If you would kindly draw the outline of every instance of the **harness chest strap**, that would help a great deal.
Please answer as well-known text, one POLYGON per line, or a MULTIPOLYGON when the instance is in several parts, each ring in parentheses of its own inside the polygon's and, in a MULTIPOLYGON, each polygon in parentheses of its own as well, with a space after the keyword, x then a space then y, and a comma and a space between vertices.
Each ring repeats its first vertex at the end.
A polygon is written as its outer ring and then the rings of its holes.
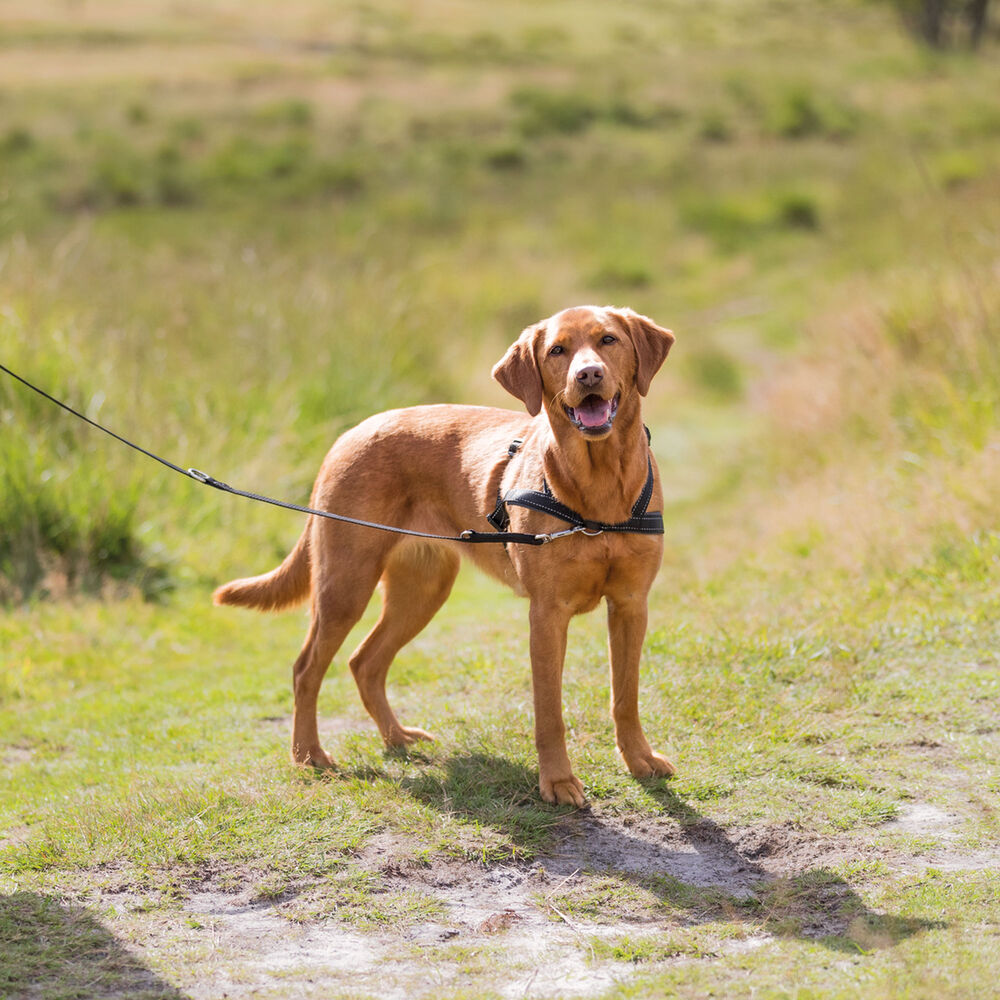
MULTIPOLYGON (((499 493, 496 509, 486 518, 499 533, 506 531, 511 521, 506 506, 519 506, 548 514, 586 531, 595 533, 608 532, 650 534, 664 534, 662 512, 648 512, 648 506, 653 494, 654 480, 651 459, 647 456, 647 475, 645 484, 631 511, 631 516, 626 521, 615 523, 598 522, 587 519, 558 500, 544 480, 542 490, 512 488, 504 494, 499 493)), ((516 438, 508 449, 508 462, 515 454, 523 442, 516 438)), ((650 432, 646 428, 647 440, 650 432)))

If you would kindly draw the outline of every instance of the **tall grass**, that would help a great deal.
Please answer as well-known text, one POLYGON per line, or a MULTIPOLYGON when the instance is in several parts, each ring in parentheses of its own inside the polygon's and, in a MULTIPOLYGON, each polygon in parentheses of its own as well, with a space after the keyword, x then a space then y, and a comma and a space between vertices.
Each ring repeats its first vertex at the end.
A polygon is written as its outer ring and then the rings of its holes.
MULTIPOLYGON (((38 590, 59 594, 78 588, 96 590, 110 580, 137 579, 146 593, 152 594, 161 575, 147 564, 136 536, 138 482, 126 479, 116 486, 108 465, 79 421, 54 421, 49 403, 4 375, 0 384, 0 543, 0 598, 25 597, 38 590)), ((97 416, 102 401, 93 374, 70 368, 65 359, 51 353, 34 359, 33 375, 75 408, 97 416)), ((6 344, 5 361, 15 371, 28 363, 26 352, 17 349, 17 321, 10 313, 0 318, 0 338, 6 344)))
MULTIPOLYGON (((464 577, 446 611, 398 659, 391 680, 401 713, 443 737, 417 754, 384 755, 346 669, 331 669, 322 694, 323 737, 341 767, 321 780, 279 769, 293 697, 285 673, 303 630, 297 614, 257 623, 210 607, 211 585, 277 563, 298 535, 303 518, 207 490, 148 461, 0 376, 0 602, 90 591, 109 600, 51 600, 0 614, 0 833, 0 856, 17 889, 90 899, 110 933, 154 951, 157 974, 186 989, 204 973, 205 918, 173 910, 196 891, 241 892, 256 916, 379 922, 393 940, 433 958, 425 931, 402 941, 429 906, 388 888, 430 864, 473 892, 489 873, 465 868, 564 848, 602 825, 620 849, 683 829, 720 873, 738 858, 801 873, 729 908, 710 889, 581 875, 582 894, 548 885, 550 905, 599 903, 611 919, 671 921, 712 960, 649 965, 627 988, 642 996, 801 989, 925 995, 931 968, 948 996, 979 996, 991 968, 994 884, 937 870, 936 851, 977 864, 995 844, 997 570, 1000 565, 996 234, 1000 229, 1000 60, 928 55, 905 38, 887 5, 841 0, 819 5, 732 0, 685 4, 553 4, 295 0, 295 4, 87 5, 85 27, 14 0, 0 58, 0 360, 89 415, 173 461, 271 495, 304 501, 323 453, 340 430, 376 409, 442 400, 515 405, 489 378, 490 367, 523 326, 574 302, 627 304, 675 328, 679 342, 643 405, 665 486, 666 560, 651 597, 641 699, 647 732, 682 764, 671 787, 632 781, 616 757, 607 709, 606 630, 598 615, 576 619, 566 667, 568 741, 596 808, 589 816, 557 815, 537 804, 523 605, 487 580, 464 577), (915 803, 933 803, 955 826, 919 839, 883 824, 915 803), (811 853, 835 836, 837 855, 811 853)), ((13 988, 36 989, 31 934, 15 934, 8 965, 13 988)), ((90 961, 80 978, 51 974, 50 992, 92 991, 103 967, 90 961)), ((498 986, 470 979, 467 939, 450 957, 465 996, 498 986)), ((253 941, 224 960, 238 978, 262 969, 253 941)), ((623 941, 618 957, 656 962, 670 951, 623 941)), ((79 945, 72 919, 47 950, 79 945)))
POLYGON ((790 375, 794 388, 779 394, 776 416, 792 428, 800 447, 815 448, 835 444, 855 448, 867 441, 920 454, 954 455, 968 450, 979 451, 995 441, 998 431, 996 416, 1000 402, 1000 356, 996 350, 1000 329, 1000 302, 994 264, 970 265, 938 272, 912 271, 897 276, 880 289, 870 288, 848 312, 824 318, 815 332, 822 348, 799 370, 790 375))
POLYGON ((987 579, 996 561, 996 496, 1000 487, 1000 361, 996 350, 1000 304, 993 263, 970 252, 930 273, 925 269, 905 270, 877 285, 863 279, 851 289, 850 303, 816 317, 806 351, 767 382, 761 400, 769 430, 738 482, 741 495, 733 500, 731 529, 717 529, 708 562, 716 567, 747 558, 820 576, 832 570, 907 578, 914 569, 947 576, 960 564, 977 565, 979 578, 987 579))
MULTIPOLYGON (((198 86, 151 88, 136 64, 117 87, 85 82, 92 49, 78 51, 81 84, 60 91, 26 80, 16 100, 0 92, 0 292, 5 300, 4 362, 169 458, 265 492, 304 500, 312 474, 334 434, 371 411, 429 401, 509 402, 488 379, 489 366, 524 325, 576 301, 626 303, 678 329, 679 345, 646 408, 658 439, 678 446, 662 456, 672 495, 690 503, 766 468, 772 479, 803 481, 803 469, 848 462, 864 441, 945 461, 951 445, 985 449, 995 395, 990 261, 977 220, 996 187, 996 63, 945 57, 928 64, 881 8, 833 5, 820 61, 812 20, 797 9, 766 17, 748 0, 722 20, 705 11, 629 10, 587 3, 577 22, 554 33, 542 13, 516 5, 466 10, 445 32, 414 12, 405 31, 377 5, 361 5, 335 20, 305 20, 331 47, 295 48, 285 64, 210 64, 189 53, 198 86), (764 399, 766 436, 749 448, 747 410, 764 399)), ((166 560, 177 580, 197 580, 287 545, 298 524, 208 496, 146 464, 8 385, 3 387, 2 570, 7 594, 86 585, 166 560)), ((39 23, 30 42, 52 73, 66 73, 67 38, 39 23)), ((277 32, 301 29, 308 3, 277 32)))

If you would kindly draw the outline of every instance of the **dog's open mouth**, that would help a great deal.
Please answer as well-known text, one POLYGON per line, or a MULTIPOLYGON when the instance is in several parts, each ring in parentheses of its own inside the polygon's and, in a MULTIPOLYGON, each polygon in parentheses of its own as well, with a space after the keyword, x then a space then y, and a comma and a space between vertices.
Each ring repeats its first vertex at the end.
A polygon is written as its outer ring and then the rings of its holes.
POLYGON ((596 394, 590 394, 574 407, 563 406, 572 423, 585 434, 603 433, 610 430, 617 412, 620 394, 616 394, 613 399, 607 400, 602 398, 596 394))

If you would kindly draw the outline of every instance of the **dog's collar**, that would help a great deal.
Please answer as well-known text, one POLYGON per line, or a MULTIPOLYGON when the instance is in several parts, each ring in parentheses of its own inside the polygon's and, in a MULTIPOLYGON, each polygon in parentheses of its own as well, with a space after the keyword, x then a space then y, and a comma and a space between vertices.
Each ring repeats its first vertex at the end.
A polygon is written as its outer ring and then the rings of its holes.
MULTIPOLYGON (((518 506, 536 510, 560 519, 589 533, 597 534, 605 532, 651 534, 664 534, 662 512, 648 512, 648 505, 652 497, 654 482, 651 458, 647 457, 647 475, 645 484, 627 520, 615 523, 607 523, 586 519, 557 499, 543 478, 543 490, 512 489, 503 494, 498 493, 497 508, 486 518, 497 531, 506 531, 510 522, 507 506, 518 506)), ((523 442, 516 438, 508 448, 508 461, 517 453, 523 442)), ((643 427, 649 441, 650 437, 648 428, 643 427)))

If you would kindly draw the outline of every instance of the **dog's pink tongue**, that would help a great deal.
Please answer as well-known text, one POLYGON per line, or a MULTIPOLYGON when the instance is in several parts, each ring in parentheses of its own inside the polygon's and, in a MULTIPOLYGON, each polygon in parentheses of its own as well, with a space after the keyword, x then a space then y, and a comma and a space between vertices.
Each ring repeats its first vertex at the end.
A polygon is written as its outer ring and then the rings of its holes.
POLYGON ((610 419, 611 411, 611 400, 602 400, 597 397, 589 397, 574 410, 581 425, 589 428, 604 426, 610 419))

